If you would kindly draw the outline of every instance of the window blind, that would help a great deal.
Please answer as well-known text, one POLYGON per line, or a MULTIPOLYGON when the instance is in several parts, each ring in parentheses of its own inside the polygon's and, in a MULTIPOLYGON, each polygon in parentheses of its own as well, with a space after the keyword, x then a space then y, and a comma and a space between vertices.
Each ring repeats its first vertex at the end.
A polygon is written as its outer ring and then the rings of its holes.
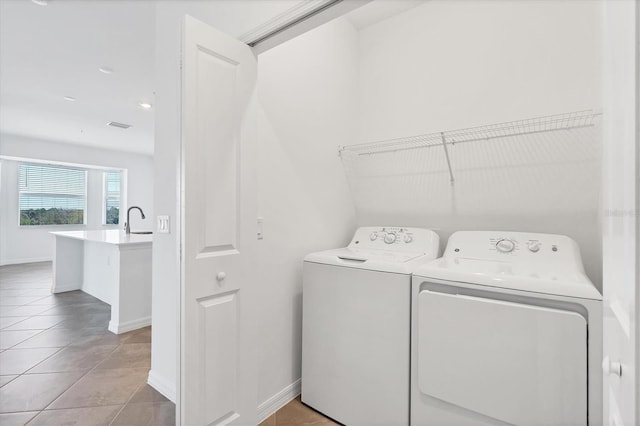
POLYGON ((19 191, 20 225, 83 224, 85 219, 86 199, 86 170, 34 164, 19 164, 19 191))

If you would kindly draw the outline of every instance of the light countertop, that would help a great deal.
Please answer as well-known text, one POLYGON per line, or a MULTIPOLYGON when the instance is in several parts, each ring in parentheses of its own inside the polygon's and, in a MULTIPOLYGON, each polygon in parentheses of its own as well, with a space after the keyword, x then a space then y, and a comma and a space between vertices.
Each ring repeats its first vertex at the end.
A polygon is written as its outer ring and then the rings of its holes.
POLYGON ((50 232, 57 237, 64 237, 95 242, 117 245, 152 245, 153 234, 131 234, 127 235, 124 231, 115 229, 109 230, 97 230, 75 231, 70 231, 50 232))

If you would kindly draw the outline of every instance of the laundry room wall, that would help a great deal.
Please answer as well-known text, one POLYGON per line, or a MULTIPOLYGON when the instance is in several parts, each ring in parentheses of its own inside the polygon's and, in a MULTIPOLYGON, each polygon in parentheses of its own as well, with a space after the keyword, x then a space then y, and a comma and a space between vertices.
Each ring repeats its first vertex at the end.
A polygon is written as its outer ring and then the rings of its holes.
POLYGON ((301 360, 302 260, 307 253, 347 245, 355 228, 355 210, 336 147, 351 141, 355 136, 357 73, 357 32, 343 17, 259 55, 258 94, 262 112, 259 121, 260 146, 259 153, 259 211, 264 220, 264 240, 260 242, 258 262, 262 281, 261 292, 261 358, 259 370, 258 402, 267 404, 270 397, 283 389, 299 392, 301 360))
MULTIPOLYGON (((589 109, 601 109, 601 3, 594 1, 498 1, 432 0, 408 11, 362 29, 359 33, 358 135, 354 143, 370 142, 589 109)), ((600 168, 601 135, 599 126, 589 128, 529 135, 503 140, 478 141, 454 146, 450 152, 455 182, 451 185, 446 167, 434 166, 434 159, 444 155, 441 149, 415 150, 405 154, 371 157, 370 175, 363 178, 369 190, 354 187, 359 225, 400 224, 433 228, 439 231, 443 241, 455 230, 515 230, 565 234, 574 238, 580 245, 587 274, 601 289, 600 168), (425 165, 421 173, 413 174, 419 161, 425 165)))

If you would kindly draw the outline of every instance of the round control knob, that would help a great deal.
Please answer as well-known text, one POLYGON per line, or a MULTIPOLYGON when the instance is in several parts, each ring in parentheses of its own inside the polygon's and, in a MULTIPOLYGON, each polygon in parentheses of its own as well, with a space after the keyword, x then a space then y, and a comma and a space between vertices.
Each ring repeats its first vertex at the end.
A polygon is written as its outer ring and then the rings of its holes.
POLYGON ((391 244, 395 242, 396 240, 396 234, 394 233, 387 233, 384 238, 384 242, 388 244, 391 244))
POLYGON ((508 253, 512 252, 515 248, 515 244, 514 241, 507 239, 501 239, 503 240, 499 240, 496 244, 496 248, 499 252, 504 253, 508 253))
POLYGON ((377 233, 374 232, 370 234, 370 237, 369 235, 371 241, 375 241, 378 237, 377 233))
POLYGON ((528 244, 528 248, 531 252, 535 253, 539 251, 541 246, 540 242, 536 241, 530 241, 528 244))
POLYGON ((404 242, 406 243, 410 243, 414 240, 413 239, 411 235, 405 235, 404 238, 404 242))

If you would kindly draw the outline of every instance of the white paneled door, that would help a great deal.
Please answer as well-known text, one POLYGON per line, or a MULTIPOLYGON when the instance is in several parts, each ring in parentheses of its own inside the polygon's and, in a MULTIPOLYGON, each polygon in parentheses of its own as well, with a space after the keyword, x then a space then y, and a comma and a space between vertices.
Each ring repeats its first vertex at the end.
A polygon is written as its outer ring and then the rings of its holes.
POLYGON ((180 423, 186 425, 251 425, 256 423, 256 370, 252 345, 256 341, 248 313, 256 310, 252 293, 254 268, 250 263, 255 242, 254 228, 256 215, 256 181, 252 162, 255 151, 255 88, 257 65, 254 55, 248 46, 188 16, 184 20, 182 63, 182 174, 181 180, 182 236, 181 266, 182 280, 181 320, 180 423))

